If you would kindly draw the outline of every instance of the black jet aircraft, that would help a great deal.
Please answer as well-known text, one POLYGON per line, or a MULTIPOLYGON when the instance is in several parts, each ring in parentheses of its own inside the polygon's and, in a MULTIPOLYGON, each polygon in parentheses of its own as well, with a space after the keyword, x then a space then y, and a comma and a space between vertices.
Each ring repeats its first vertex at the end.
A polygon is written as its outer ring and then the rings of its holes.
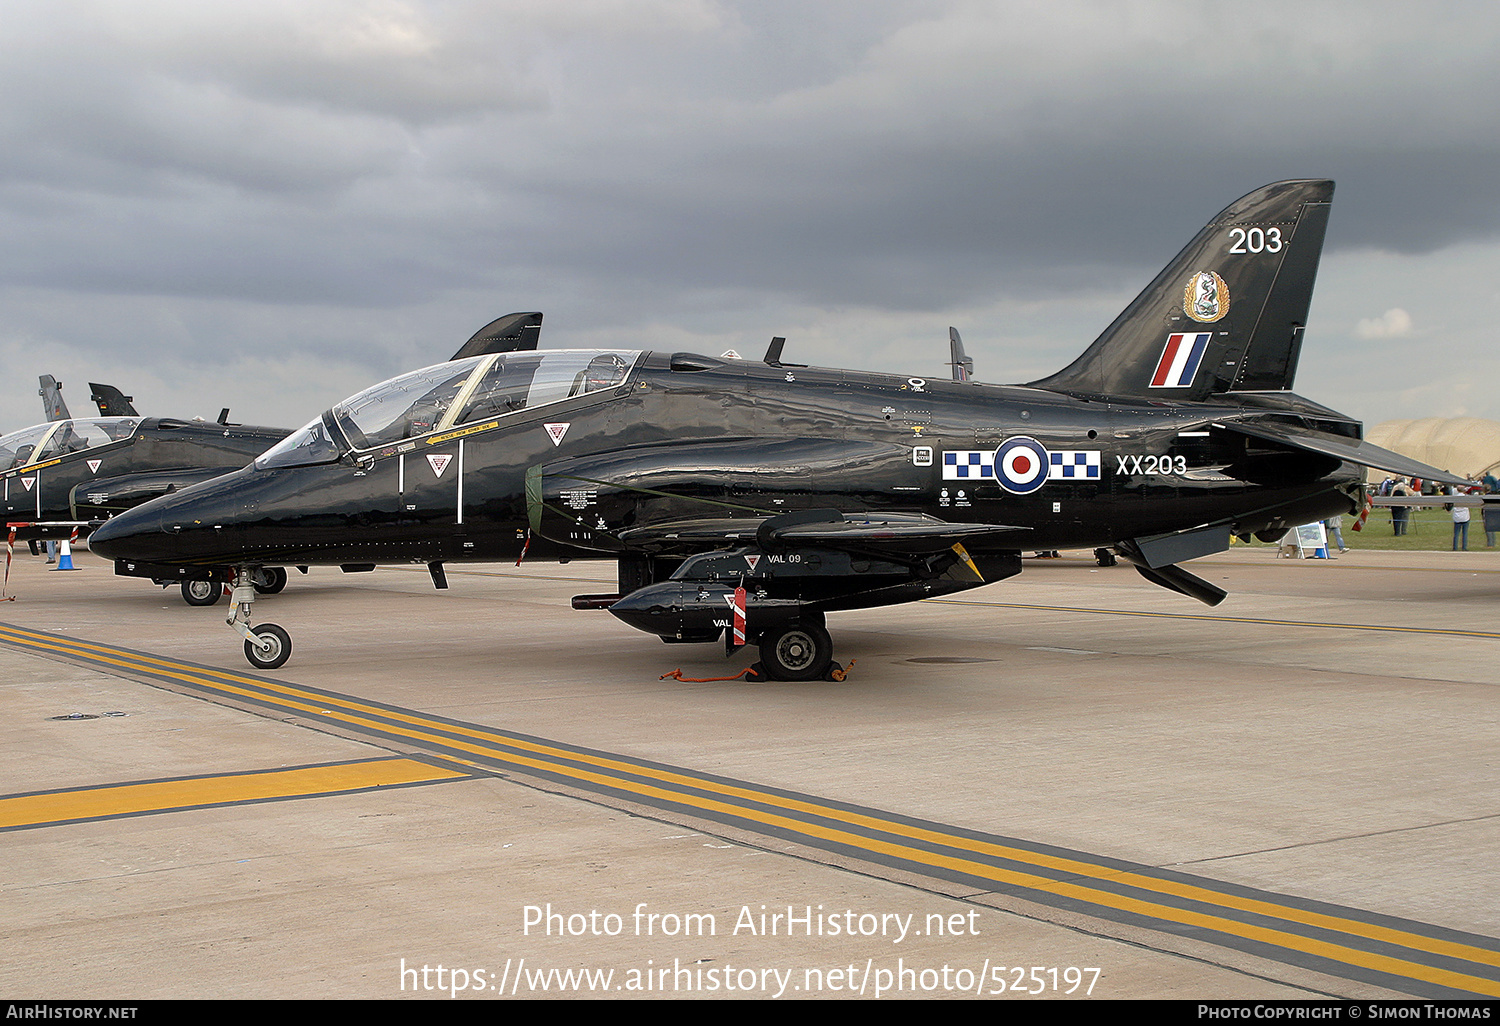
POLYGON ((150 499, 241 467, 290 433, 284 429, 133 416, 113 417, 74 417, 36 425, 0 436, 0 486, 6 523, 17 525, 18 537, 67 537, 75 527, 87 534, 92 523, 150 499))
MULTIPOLYGON (((291 433, 288 429, 230 424, 228 408, 221 410, 217 422, 142 417, 133 405, 133 399, 111 384, 89 383, 90 397, 101 413, 98 418, 71 418, 61 396, 62 384, 50 375, 41 375, 39 391, 50 421, 0 437, 0 490, 6 522, 15 540, 68 537, 75 529, 86 536, 100 521, 147 501, 240 468, 291 433)), ((482 327, 455 355, 453 359, 521 347, 535 348, 543 316, 539 312, 522 312, 503 316, 482 327)), ((222 588, 214 576, 179 567, 176 572, 154 578, 159 584, 180 581, 184 598, 190 605, 214 605, 222 596, 222 588)), ((264 594, 280 592, 288 580, 284 566, 260 566, 254 574, 255 589, 264 594)))
POLYGON ((1291 392, 1334 187, 1328 180, 1273 183, 1238 200, 1213 219, 1077 360, 1055 374, 1021 386, 971 383, 959 345, 954 347, 955 380, 784 364, 778 338, 761 364, 692 354, 627 350, 537 351, 521 345, 426 368, 376 385, 329 409, 243 470, 120 514, 94 534, 93 546, 126 575, 156 576, 186 568, 236 582, 230 619, 253 666, 275 668, 291 653, 288 632, 275 624, 250 625, 251 575, 264 565, 426 562, 439 588, 448 560, 609 558, 619 562, 616 593, 574 598, 576 608, 607 608, 625 623, 670 641, 759 645, 762 672, 773 679, 806 680, 837 673, 825 614, 957 593, 1020 573, 1022 550, 1106 548, 1133 564, 1149 581, 1215 605, 1226 593, 1179 564, 1227 548, 1232 535, 1277 538, 1290 526, 1360 509, 1364 466, 1440 480, 1457 479, 1363 441, 1359 422, 1291 392))
MULTIPOLYGON (((90 397, 101 413, 98 417, 73 418, 62 397, 62 383, 50 375, 39 375, 39 390, 49 422, 0 436, 0 492, 9 536, 35 544, 39 539, 69 537, 74 530, 86 536, 99 521, 155 497, 238 468, 291 432, 283 428, 247 427, 227 422, 228 409, 221 411, 218 424, 141 416, 128 397, 113 385, 90 383, 90 397)), ((223 592, 217 583, 187 579, 182 582, 183 597, 192 605, 215 605, 223 592)), ((284 568, 264 568, 256 576, 262 593, 278 592, 287 582, 284 568)))

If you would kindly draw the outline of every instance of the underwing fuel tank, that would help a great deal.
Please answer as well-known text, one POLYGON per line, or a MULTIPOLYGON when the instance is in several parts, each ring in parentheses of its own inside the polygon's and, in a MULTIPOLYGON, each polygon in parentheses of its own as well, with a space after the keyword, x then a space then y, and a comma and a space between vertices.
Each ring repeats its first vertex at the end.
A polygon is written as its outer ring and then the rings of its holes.
MULTIPOLYGON (((626 624, 639 630, 671 640, 690 641, 714 641, 724 630, 733 627, 735 586, 715 583, 669 580, 640 588, 609 606, 609 611, 626 624)), ((747 623, 755 625, 757 630, 795 618, 801 605, 795 598, 777 599, 751 592, 747 597, 747 623)))
POLYGON ((977 561, 948 552, 928 558, 920 568, 823 548, 790 548, 768 553, 752 546, 699 554, 686 560, 668 580, 646 584, 606 604, 608 596, 582 596, 573 603, 579 608, 605 608, 628 625, 668 640, 711 641, 732 624, 735 592, 740 586, 746 590, 745 621, 751 638, 804 617, 821 619, 824 612, 870 607, 951 594, 974 586, 974 577, 996 581, 1021 572, 1018 553, 983 557, 977 561), (838 587, 829 586, 830 579, 842 582, 838 587))

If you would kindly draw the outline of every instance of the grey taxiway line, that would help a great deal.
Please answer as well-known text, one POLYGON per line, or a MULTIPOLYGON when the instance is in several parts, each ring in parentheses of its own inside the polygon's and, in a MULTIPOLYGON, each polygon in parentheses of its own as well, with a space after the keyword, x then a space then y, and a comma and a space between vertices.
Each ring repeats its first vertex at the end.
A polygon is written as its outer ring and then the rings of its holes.
POLYGON ((569 594, 598 589, 607 565, 460 568, 447 595, 404 568, 351 577, 316 570, 255 610, 292 630, 297 648, 272 701, 258 694, 219 608, 196 610, 81 553, 71 575, 18 556, 0 619, 14 629, 0 653, 6 707, 0 793, 14 798, 0 947, 6 993, 45 997, 525 995, 568 993, 739 996, 889 996, 1301 997, 1494 994, 1497 965, 1493 696, 1500 560, 1487 553, 1351 554, 1336 562, 1287 562, 1260 548, 1197 563, 1235 597, 1214 611, 1082 560, 1036 561, 1020 579, 957 600, 834 618, 840 657, 857 663, 843 684, 686 684, 657 678, 680 664, 690 677, 732 673, 750 660, 704 646, 671 647, 566 605, 569 594), (393 773, 392 750, 416 776, 310 784, 293 796, 253 790, 268 773, 354 766, 393 773), (25 822, 87 793, 87 815, 25 822), (148 798, 189 780, 196 798, 148 798), (610 979, 551 976, 565 969, 614 972, 610 979), (216 692, 191 675, 230 681, 216 692))

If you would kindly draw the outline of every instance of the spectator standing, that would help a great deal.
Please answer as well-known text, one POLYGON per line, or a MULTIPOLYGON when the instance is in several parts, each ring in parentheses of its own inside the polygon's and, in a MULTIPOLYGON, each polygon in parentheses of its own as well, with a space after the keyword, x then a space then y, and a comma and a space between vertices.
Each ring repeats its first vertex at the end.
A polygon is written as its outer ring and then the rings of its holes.
MULTIPOLYGON (((1452 503, 1451 507, 1454 530, 1452 551, 1460 551, 1460 539, 1462 539, 1462 550, 1467 552, 1467 535, 1471 516, 1469 507, 1452 503)), ((1451 492, 1456 492, 1456 489, 1449 488, 1451 492)))
MULTIPOLYGON (((1407 532, 1407 522, 1409 514, 1409 507, 1397 505, 1391 508, 1393 532, 1395 536, 1404 536, 1407 532)), ((1402 497, 1411 495, 1410 490, 1404 481, 1399 481, 1390 489, 1390 496, 1395 497, 1402 497)))
POLYGON ((1325 526, 1331 539, 1338 547, 1339 552, 1343 553, 1348 551, 1341 533, 1343 515, 1337 515, 1326 519, 1325 526))

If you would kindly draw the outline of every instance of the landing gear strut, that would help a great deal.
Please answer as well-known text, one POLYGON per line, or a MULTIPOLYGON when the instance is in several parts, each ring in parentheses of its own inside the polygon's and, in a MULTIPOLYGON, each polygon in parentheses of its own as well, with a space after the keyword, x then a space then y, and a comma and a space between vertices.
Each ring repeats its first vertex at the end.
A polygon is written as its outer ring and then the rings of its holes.
POLYGON ((288 578, 287 569, 280 567, 266 567, 256 571, 254 575, 254 589, 261 594, 278 594, 285 588, 288 578))
MULTIPOLYGON (((278 625, 265 623, 252 628, 250 624, 250 608, 256 593, 262 586, 256 582, 264 579, 264 570, 252 567, 236 567, 234 577, 230 611, 226 623, 245 639, 244 647, 247 660, 255 667, 262 670, 277 669, 286 663, 291 653, 292 646, 289 634, 278 625)), ((284 587, 286 576, 284 570, 280 570, 280 582, 284 587)))

